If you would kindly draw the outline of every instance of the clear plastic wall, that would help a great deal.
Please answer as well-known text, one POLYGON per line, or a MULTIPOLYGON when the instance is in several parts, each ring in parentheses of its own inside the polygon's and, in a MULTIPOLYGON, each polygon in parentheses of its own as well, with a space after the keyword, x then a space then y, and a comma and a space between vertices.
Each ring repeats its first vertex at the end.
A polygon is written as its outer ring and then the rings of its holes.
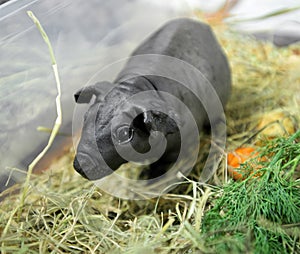
MULTIPOLYGON (((63 122, 61 131, 64 135, 58 136, 52 149, 58 149, 72 133, 72 118, 75 105, 73 101, 73 93, 79 88, 83 86, 100 70, 108 64, 128 56, 133 48, 144 39, 147 35, 169 19, 188 14, 189 9, 185 1, 177 1, 176 10, 170 6, 153 4, 149 1, 127 0, 91 0, 87 1, 75 0, 42 0, 23 0, 21 1, 10 1, 0 6, 0 109, 0 152, 1 156, 0 165, 0 191, 4 189, 8 178, 11 184, 18 179, 24 177, 24 173, 19 172, 13 168, 26 170, 27 166, 47 142, 50 133, 37 131, 37 126, 52 127, 56 117, 55 99, 57 91, 48 50, 38 30, 26 13, 29 9, 37 16, 48 35, 52 44, 57 61, 61 80, 62 90, 63 122)), ((110 76, 104 78, 113 80, 115 73, 110 76)), ((80 123, 74 125, 80 127, 80 123)))

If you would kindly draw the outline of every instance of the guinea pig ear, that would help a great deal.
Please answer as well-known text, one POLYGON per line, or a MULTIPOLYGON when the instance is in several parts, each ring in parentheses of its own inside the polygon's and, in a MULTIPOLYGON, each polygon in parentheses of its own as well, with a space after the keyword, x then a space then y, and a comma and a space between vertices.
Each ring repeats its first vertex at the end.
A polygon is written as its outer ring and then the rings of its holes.
POLYGON ((178 123, 180 126, 180 123, 178 115, 174 112, 169 112, 168 115, 162 112, 156 111, 151 110, 143 113, 145 126, 150 133, 151 129, 153 131, 158 131, 163 133, 166 135, 175 133, 179 131, 179 128, 178 123))
POLYGON ((104 81, 102 82, 98 82, 95 84, 91 86, 84 87, 80 89, 74 94, 75 102, 80 104, 85 103, 89 103, 94 95, 97 97, 101 95, 106 94, 113 86, 110 82, 104 81))

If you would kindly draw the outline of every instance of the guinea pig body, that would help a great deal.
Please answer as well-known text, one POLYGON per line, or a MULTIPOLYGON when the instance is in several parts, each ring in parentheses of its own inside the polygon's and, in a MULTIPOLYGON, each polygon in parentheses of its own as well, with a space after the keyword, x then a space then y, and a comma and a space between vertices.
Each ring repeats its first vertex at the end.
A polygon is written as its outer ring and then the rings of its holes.
MULTIPOLYGON (((214 105, 213 99, 205 86, 211 86, 221 104, 225 106, 230 93, 231 79, 229 64, 221 48, 208 25, 189 19, 178 19, 169 22, 154 33, 139 46, 134 51, 124 67, 115 80, 113 85, 106 82, 101 82, 89 87, 79 90, 74 96, 77 103, 88 103, 94 94, 96 98, 86 114, 81 137, 74 162, 74 168, 83 176, 92 180, 100 179, 110 174, 128 160, 122 154, 126 155, 136 161, 153 160, 146 174, 146 178, 154 178, 164 173, 178 157, 183 137, 187 139, 193 135, 183 136, 179 129, 183 126, 189 125, 191 121, 184 105, 189 109, 197 126, 199 132, 204 123, 208 121, 207 110, 199 98, 210 101, 210 105, 214 105), (152 153, 150 159, 145 156, 152 149, 159 151, 163 146, 164 152, 157 152, 157 158, 152 153), (169 99, 166 93, 180 100, 183 104, 177 103, 176 99, 169 99), (103 96, 103 91, 110 85, 111 89, 103 96), (165 139, 157 138, 157 132, 161 133, 165 139), (195 71, 201 73, 199 78, 194 75, 195 71), (156 109, 148 109, 150 104, 156 109)), ((217 114, 211 117, 210 121, 218 118, 217 114)))

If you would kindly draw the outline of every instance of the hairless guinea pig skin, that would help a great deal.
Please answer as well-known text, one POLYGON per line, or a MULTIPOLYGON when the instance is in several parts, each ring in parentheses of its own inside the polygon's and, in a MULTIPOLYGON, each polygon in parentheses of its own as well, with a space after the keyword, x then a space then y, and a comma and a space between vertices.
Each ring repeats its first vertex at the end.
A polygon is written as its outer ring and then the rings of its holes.
MULTIPOLYGON (((160 56, 166 56, 175 58, 185 62, 197 69, 203 74, 203 78, 186 84, 196 85, 195 89, 201 88, 205 82, 209 82, 214 89, 222 105, 225 106, 230 94, 231 80, 230 68, 227 60, 210 27, 203 23, 186 18, 169 21, 144 41, 141 45, 136 48, 113 84, 106 82, 99 82, 94 85, 83 88, 76 92, 75 99, 77 103, 89 103, 94 95, 95 99, 85 115, 81 138, 77 148, 77 152, 74 162, 74 169, 85 177, 91 180, 100 179, 110 174, 128 160, 119 154, 118 146, 122 150, 128 145, 140 154, 146 154, 154 145, 149 143, 149 137, 153 131, 162 133, 166 140, 165 152, 155 162, 151 163, 146 174, 148 178, 154 178, 164 173, 177 158, 180 148, 181 138, 178 123, 187 123, 186 114, 181 114, 179 109, 170 105, 167 111, 147 110, 146 104, 165 105, 164 98, 160 95, 161 91, 172 95, 181 100, 190 110, 199 129, 207 122, 207 112, 197 97, 191 90, 195 91, 168 77, 155 75, 162 68, 171 66, 162 66, 160 56), (143 91, 152 91, 153 96, 122 105, 122 102, 143 91), (130 124, 124 124, 124 118, 134 116, 130 124), (149 59, 136 57, 135 56, 150 55, 149 59), (118 119, 112 124, 112 118, 118 119)), ((180 77, 187 80, 191 77, 187 71, 183 71, 180 77)))

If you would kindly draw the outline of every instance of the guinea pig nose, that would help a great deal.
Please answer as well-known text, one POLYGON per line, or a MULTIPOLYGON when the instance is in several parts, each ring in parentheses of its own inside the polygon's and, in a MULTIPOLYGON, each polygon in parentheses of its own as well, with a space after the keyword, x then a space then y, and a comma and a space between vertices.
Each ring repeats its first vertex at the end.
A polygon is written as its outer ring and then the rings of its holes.
POLYGON ((86 154, 82 153, 78 153, 75 158, 73 163, 73 167, 74 167, 76 171, 84 177, 90 180, 93 180, 94 176, 97 166, 90 156, 86 154))

